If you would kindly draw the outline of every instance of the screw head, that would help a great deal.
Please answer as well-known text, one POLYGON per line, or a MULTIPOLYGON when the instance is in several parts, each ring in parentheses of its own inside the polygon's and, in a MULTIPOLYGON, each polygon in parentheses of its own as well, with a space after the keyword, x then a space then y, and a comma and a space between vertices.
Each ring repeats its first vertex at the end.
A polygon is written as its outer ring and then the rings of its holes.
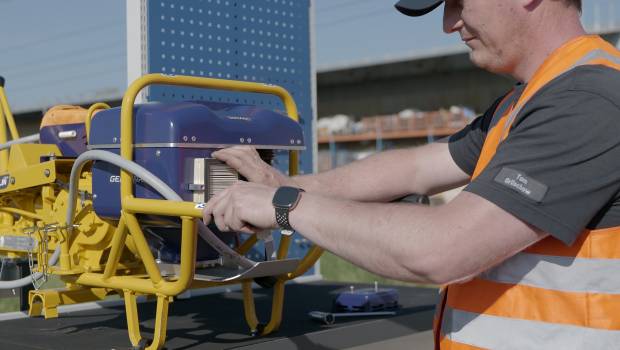
POLYGON ((45 177, 49 177, 51 173, 49 169, 45 169, 44 172, 45 177))
POLYGON ((161 155, 161 151, 160 150, 156 150, 155 154, 157 158, 158 157, 161 155))

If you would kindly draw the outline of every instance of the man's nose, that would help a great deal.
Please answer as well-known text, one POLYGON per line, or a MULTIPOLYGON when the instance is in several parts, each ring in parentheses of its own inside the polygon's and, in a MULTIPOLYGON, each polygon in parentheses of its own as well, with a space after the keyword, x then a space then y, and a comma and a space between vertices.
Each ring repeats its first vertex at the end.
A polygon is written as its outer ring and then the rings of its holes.
POLYGON ((456 7, 452 1, 446 1, 444 6, 443 25, 443 31, 447 34, 457 32, 461 29, 464 24, 461 16, 461 12, 459 8, 456 7))

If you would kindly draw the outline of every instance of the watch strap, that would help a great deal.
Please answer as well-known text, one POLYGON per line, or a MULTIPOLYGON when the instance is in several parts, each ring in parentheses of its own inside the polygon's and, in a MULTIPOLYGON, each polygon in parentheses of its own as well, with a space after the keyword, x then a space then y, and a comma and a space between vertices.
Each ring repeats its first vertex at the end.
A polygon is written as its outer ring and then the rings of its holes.
POLYGON ((280 208, 276 207, 275 209, 276 221, 279 227, 285 230, 292 231, 293 231, 293 229, 290 224, 289 221, 289 210, 285 208, 280 208))

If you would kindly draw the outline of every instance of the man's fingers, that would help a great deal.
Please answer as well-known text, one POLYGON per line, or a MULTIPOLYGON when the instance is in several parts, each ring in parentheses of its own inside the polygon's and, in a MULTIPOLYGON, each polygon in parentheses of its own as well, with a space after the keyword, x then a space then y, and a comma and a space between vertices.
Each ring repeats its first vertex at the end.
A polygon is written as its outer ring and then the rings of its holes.
POLYGON ((211 217, 212 219, 211 213, 205 210, 203 210, 202 213, 203 221, 204 225, 209 225, 210 221, 211 223, 211 217))
POLYGON ((209 216, 208 222, 209 220, 210 222, 210 217, 212 214, 214 206, 223 198, 226 196, 229 191, 229 187, 217 193, 205 203, 205 206, 203 210, 203 220, 207 220, 207 216, 209 216))
POLYGON ((213 218, 216 225, 220 231, 224 232, 229 231, 225 221, 225 217, 226 203, 223 202, 225 201, 220 201, 215 207, 213 213, 213 218))
POLYGON ((215 195, 207 202, 203 211, 203 220, 206 220, 205 223, 211 222, 212 219, 218 228, 223 231, 225 226, 223 219, 224 219, 223 214, 227 204, 230 191, 230 188, 226 188, 228 189, 223 190, 215 195))
POLYGON ((225 224, 229 230, 236 231, 239 227, 243 226, 241 224, 236 221, 239 221, 235 218, 234 213, 233 204, 232 206, 230 202, 226 207, 224 216, 225 222, 225 224))
POLYGON ((236 158, 248 161, 260 159, 257 152, 255 148, 247 146, 234 146, 236 147, 227 148, 216 151, 211 154, 214 158, 222 160, 223 159, 236 158))

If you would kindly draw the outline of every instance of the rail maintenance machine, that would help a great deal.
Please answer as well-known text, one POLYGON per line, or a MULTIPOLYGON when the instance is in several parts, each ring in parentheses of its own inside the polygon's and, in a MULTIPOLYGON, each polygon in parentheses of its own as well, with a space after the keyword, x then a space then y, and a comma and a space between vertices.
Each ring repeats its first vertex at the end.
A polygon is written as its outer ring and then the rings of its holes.
POLYGON ((0 78, 0 253, 7 258, 28 259, 32 275, 17 280, 0 282, 0 288, 19 288, 32 283, 35 288, 29 292, 29 316, 58 317, 57 306, 104 299, 109 294, 119 294, 124 300, 130 342, 138 349, 161 349, 165 343, 169 303, 187 289, 236 284, 242 284, 245 319, 253 335, 265 335, 277 329, 281 322, 285 282, 303 274, 317 261, 323 251, 315 246, 301 259, 287 259, 291 236, 282 235, 276 250, 271 232, 253 235, 218 231, 213 224, 207 227, 200 222, 202 208, 211 196, 241 178, 234 170, 209 156, 214 150, 235 145, 253 145, 265 161, 270 162, 276 151, 289 151, 289 175, 297 174, 298 151, 305 147, 294 100, 286 90, 278 86, 256 83, 184 76, 148 74, 132 82, 124 96, 121 107, 112 108, 101 102, 87 109, 71 106, 55 106, 44 115, 39 134, 20 138, 4 90, 4 79, 0 78), (275 95, 283 101, 287 115, 249 105, 200 101, 135 104, 137 94, 147 86, 156 84, 249 92, 275 95), (141 337, 136 298, 141 295, 156 298, 156 319, 153 340, 141 337), (274 289, 270 320, 261 324, 256 314, 252 289, 252 282, 274 289), (265 261, 252 261, 244 255, 261 240, 265 248, 265 261), (56 275, 66 286, 60 289, 38 289, 50 275, 56 275))

